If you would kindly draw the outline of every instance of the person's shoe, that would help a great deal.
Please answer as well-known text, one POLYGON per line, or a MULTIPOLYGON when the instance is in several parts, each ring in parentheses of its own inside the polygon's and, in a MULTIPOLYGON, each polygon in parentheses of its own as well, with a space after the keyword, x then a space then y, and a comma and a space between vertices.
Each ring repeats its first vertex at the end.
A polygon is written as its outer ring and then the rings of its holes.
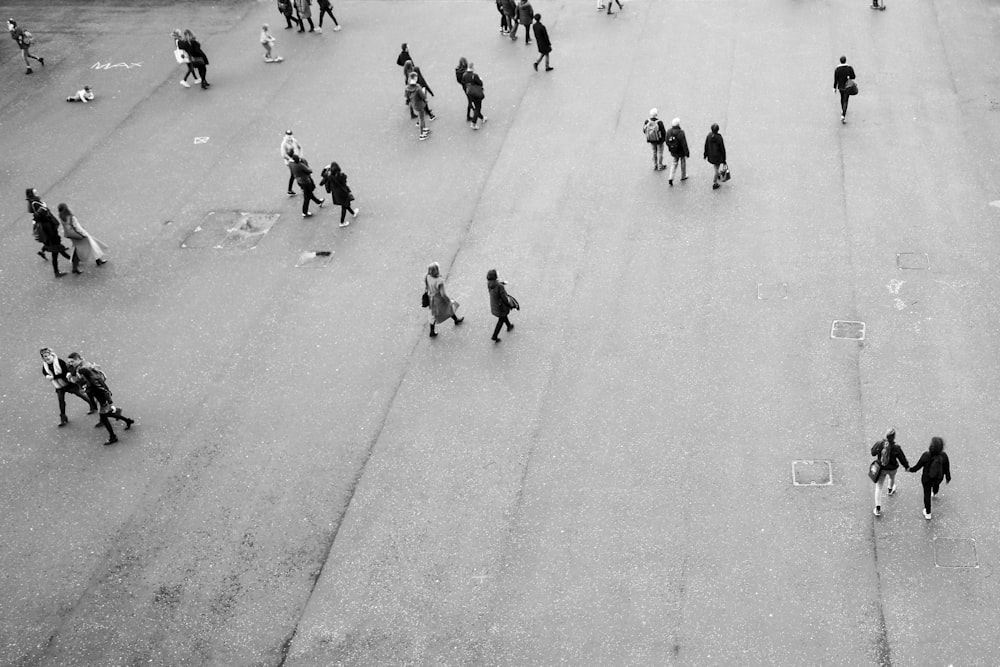
POLYGON ((357 218, 360 212, 360 208, 354 208, 353 211, 352 216, 355 218, 357 218))
POLYGON ((689 178, 686 176, 682 176, 680 180, 683 181, 687 180, 689 178))
POLYGON ((538 63, 536 62, 534 63, 533 64, 534 69, 537 73, 538 69, 538 63))
POLYGON ((57 271, 54 275, 57 278, 65 277, 66 273, 61 271, 57 271))
POLYGON ((190 84, 186 81, 185 80, 181 80, 180 82, 179 80, 180 85, 181 85, 186 88, 190 88, 190 84))
POLYGON ((308 213, 303 213, 302 216, 304 218, 312 217, 314 213, 310 212, 306 212, 308 213))
POLYGON ((415 126, 420 127, 420 123, 421 122, 417 121, 415 122, 415 126))
POLYGON ((101 259, 97 259, 96 261, 96 265, 100 267, 101 266, 106 265, 108 260, 101 259))
POLYGON ((289 190, 287 193, 288 196, 292 197, 297 196, 295 195, 298 194, 293 191, 289 190))
POLYGON ((878 517, 881 516, 881 507, 876 505, 873 511, 874 516, 878 517))
POLYGON ((937 497, 938 493, 939 492, 932 492, 932 497, 937 497))
POLYGON ((96 408, 92 408, 86 413, 89 415, 97 413, 97 409, 96 408))
POLYGON ((545 68, 545 71, 552 71, 556 68, 550 66, 545 68))
POLYGON ((346 227, 350 225, 350 222, 346 220, 343 221, 339 223, 339 227, 346 227))
POLYGON ((498 337, 493 337, 490 339, 494 341, 494 343, 498 343, 501 342, 502 339, 498 337))
POLYGON ((126 419, 126 424, 124 428, 125 431, 130 430, 130 429, 135 422, 135 420, 133 419, 126 419))
POLYGON ((482 123, 486 123, 488 119, 487 117, 483 116, 481 119, 482 123))
POLYGON ((932 515, 930 512, 924 511, 923 510, 923 515, 926 520, 930 520, 932 519, 932 515))
POLYGON ((99 422, 94 425, 94 428, 102 428, 103 426, 104 425, 100 422, 99 422))
POLYGON ((890 496, 894 495, 896 492, 896 488, 895 486, 888 488, 887 494, 890 496))
POLYGON ((712 185, 712 189, 715 190, 720 188, 721 187, 720 184, 716 183, 712 185))
POLYGON ((201 88, 207 90, 211 85, 211 84, 207 82, 202 82, 201 87, 201 88))
POLYGON ((334 27, 333 31, 338 32, 341 30, 341 26, 338 24, 334 27))
POLYGON ((324 208, 325 198, 321 198, 319 201, 318 205, 320 208, 324 208))
POLYGON ((58 426, 61 427, 65 426, 68 422, 68 418, 64 415, 60 415, 60 422, 58 426))
POLYGON ((464 321, 464 317, 460 318, 458 318, 454 320, 454 322, 456 326, 462 324, 464 321))
POLYGON ((843 114, 841 117, 841 120, 842 124, 846 124, 846 118, 843 114))
POLYGON ((317 27, 315 30, 315 32, 321 34, 323 31, 321 27, 317 27))
POLYGON ((418 138, 418 140, 423 141, 429 138, 429 133, 421 133, 418 138))
POLYGON ((114 444, 118 442, 118 439, 116 435, 111 435, 108 441, 103 444, 107 446, 114 444))
POLYGON ((200 84, 202 83, 202 79, 201 78, 196 76, 196 77, 193 78, 193 82, 196 84, 200 84))
POLYGON ((673 181, 672 179, 668 179, 668 184, 671 186, 673 186, 673 181))
POLYGON ((510 325, 506 327, 506 329, 508 332, 514 329, 514 324, 510 324, 510 325))
POLYGON ((32 74, 33 72, 32 68, 28 67, 26 70, 25 74, 28 75, 32 74))
POLYGON ((434 338, 432 337, 437 337, 438 334, 432 329, 431 328, 429 335, 429 337, 434 338))
POLYGON ((530 45, 532 43, 531 40, 526 40, 525 44, 528 45, 530 45))
POLYGON ((436 119, 436 115, 430 114, 429 116, 429 120, 432 121, 433 121, 436 119))
POLYGON ((82 274, 83 272, 75 268, 71 270, 73 274, 82 274))
POLYGON ((45 62, 43 57, 39 57, 38 59, 40 63, 43 67, 45 66, 45 62))
POLYGON ((48 258, 44 250, 36 253, 38 255, 44 260, 47 260, 48 258))

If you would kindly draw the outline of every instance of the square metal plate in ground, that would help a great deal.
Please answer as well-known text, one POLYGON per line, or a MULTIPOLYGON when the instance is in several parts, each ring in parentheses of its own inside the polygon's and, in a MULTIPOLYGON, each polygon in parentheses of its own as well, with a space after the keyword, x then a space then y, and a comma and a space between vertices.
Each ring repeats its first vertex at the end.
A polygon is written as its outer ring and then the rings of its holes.
POLYGON ((281 214, 236 211, 214 211, 208 213, 201 221, 185 238, 181 244, 181 248, 250 249, 255 247, 277 221, 281 214))
POLYGON ((831 329, 831 338, 840 339, 865 340, 865 322, 834 320, 831 329))
POLYGON ((925 253, 897 253, 897 269, 925 270, 929 269, 929 256, 925 253))
POLYGON ((333 251, 306 251, 301 253, 295 265, 296 268, 321 268, 329 264, 332 259, 333 251))
POLYGON ((825 486, 832 485, 832 472, 829 460, 797 460, 792 462, 793 486, 825 486))
POLYGON ((935 537, 934 542, 935 565, 939 567, 964 568, 979 568, 975 545, 975 540, 970 538, 949 538, 935 537))
POLYGON ((757 296, 758 300, 767 300, 771 299, 780 300, 788 299, 788 287, 787 283, 771 283, 771 284, 757 283, 757 296))

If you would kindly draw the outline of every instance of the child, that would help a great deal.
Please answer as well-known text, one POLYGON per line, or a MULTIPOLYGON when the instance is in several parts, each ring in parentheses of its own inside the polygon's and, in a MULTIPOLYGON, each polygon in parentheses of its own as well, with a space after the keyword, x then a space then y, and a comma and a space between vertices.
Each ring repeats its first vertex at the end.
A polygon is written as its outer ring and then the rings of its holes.
POLYGON ((86 85, 84 88, 78 91, 73 95, 66 98, 66 102, 81 102, 86 103, 93 100, 95 96, 90 86, 86 85))
POLYGON ((280 62, 284 59, 279 56, 272 56, 272 46, 276 40, 269 32, 269 27, 267 23, 262 26, 262 31, 260 37, 260 41, 265 51, 265 55, 264 58, 265 62, 280 62))

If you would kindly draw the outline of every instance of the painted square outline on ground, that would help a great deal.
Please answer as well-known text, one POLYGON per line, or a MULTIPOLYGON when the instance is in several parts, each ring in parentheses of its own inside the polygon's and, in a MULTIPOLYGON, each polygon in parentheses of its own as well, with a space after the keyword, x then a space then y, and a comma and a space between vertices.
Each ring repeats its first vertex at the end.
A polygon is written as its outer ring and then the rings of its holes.
POLYGON ((864 340, 866 335, 866 327, 864 322, 858 321, 834 320, 832 324, 830 337, 834 339, 864 340))
POLYGON ((935 537, 933 541, 935 566, 947 568, 963 568, 974 569, 979 567, 978 557, 974 538, 967 538, 935 537))
POLYGON ((331 262, 334 252, 329 250, 319 250, 315 251, 305 251, 300 254, 296 262, 295 268, 321 268, 326 266, 331 262))
POLYGON ((905 252, 896 254, 896 258, 897 268, 901 270, 925 270, 929 269, 929 256, 925 253, 919 253, 905 252))
POLYGON ((757 300, 768 300, 773 298, 783 300, 787 300, 788 296, 788 283, 757 283, 757 300))
POLYGON ((792 463, 792 476, 793 486, 807 487, 828 486, 832 486, 832 467, 829 460, 794 460, 792 463))

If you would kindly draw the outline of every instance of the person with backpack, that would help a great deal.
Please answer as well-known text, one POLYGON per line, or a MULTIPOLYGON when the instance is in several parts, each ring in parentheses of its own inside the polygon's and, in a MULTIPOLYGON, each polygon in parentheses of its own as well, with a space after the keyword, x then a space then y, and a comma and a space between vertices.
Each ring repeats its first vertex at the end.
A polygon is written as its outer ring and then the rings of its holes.
POLYGON ((681 174, 681 181, 687 180, 686 171, 686 160, 690 155, 685 133, 680 126, 680 118, 675 118, 672 122, 672 127, 667 131, 665 139, 667 148, 672 156, 672 163, 668 179, 668 184, 673 187, 673 179, 679 163, 681 174))
POLYGON ((110 418, 125 422, 125 430, 130 430, 135 421, 124 416, 121 409, 115 406, 112 401, 112 394, 107 384, 107 377, 99 367, 94 364, 85 361, 77 351, 69 355, 67 360, 71 370, 68 376, 69 380, 85 386, 87 394, 99 405, 100 423, 109 432, 109 440, 103 444, 107 446, 116 443, 118 439, 110 422, 110 418))
POLYGON ((479 130, 479 125, 478 121, 482 120, 484 124, 488 120, 482 113, 482 103, 485 97, 483 81, 475 71, 474 67, 474 63, 470 62, 463 76, 463 82, 468 101, 471 107, 470 120, 470 125, 472 129, 479 130))
POLYGON ((496 343, 502 342, 498 335, 502 326, 505 325, 508 332, 512 330, 515 326, 509 321, 508 316, 512 308, 511 299, 505 289, 506 282, 498 280, 498 275, 496 269, 490 269, 487 274, 487 285, 490 296, 491 312, 498 320, 491 338, 496 343))
POLYGON ((416 72, 410 72, 409 79, 404 93, 411 111, 411 117, 415 117, 418 119, 417 124, 420 129, 420 133, 418 138, 421 142, 429 137, 430 131, 426 124, 427 102, 426 91, 423 87, 419 85, 419 78, 416 72))
POLYGON ((30 53, 30 48, 34 41, 33 35, 29 32, 19 27, 14 19, 9 19, 7 26, 12 38, 17 44, 26 68, 26 75, 32 74, 33 72, 29 59, 33 59, 37 61, 44 67, 45 63, 43 57, 36 57, 30 53))
POLYGON ((941 481, 946 480, 949 485, 951 480, 950 463, 947 454, 943 451, 945 444, 942 438, 936 436, 931 439, 928 451, 922 454, 916 465, 910 468, 909 472, 914 473, 919 470, 923 470, 921 478, 923 489, 924 518, 928 520, 932 519, 931 506, 931 498, 938 494, 941 481))
POLYGON ((901 463, 905 470, 910 470, 905 454, 901 448, 895 441, 896 434, 894 429, 890 429, 882 440, 875 443, 871 449, 871 455, 879 460, 881 471, 879 478, 875 483, 875 506, 873 512, 876 517, 881 516, 881 508, 880 499, 882 490, 888 487, 887 495, 895 495, 896 489, 895 476, 901 463))
POLYGON ((87 402, 90 408, 88 415, 97 412, 98 407, 94 399, 83 391, 79 385, 69 380, 68 374, 72 371, 66 361, 59 359, 51 348, 44 347, 39 350, 42 361, 43 376, 50 381, 55 389, 60 415, 59 427, 65 426, 69 421, 66 415, 66 403, 65 396, 68 392, 87 402))
POLYGON ((666 130, 662 121, 658 119, 658 110, 654 108, 649 111, 649 118, 643 123, 643 130, 647 142, 651 145, 653 154, 653 170, 663 170, 666 168, 663 162, 663 155, 666 130))
POLYGON ((60 255, 67 259, 72 259, 63 245, 59 229, 59 222, 38 195, 35 188, 26 188, 27 209, 33 218, 33 233, 37 241, 42 244, 42 249, 36 254, 47 260, 45 253, 49 251, 52 255, 51 262, 55 277, 60 278, 67 274, 59 270, 58 259, 60 255))
POLYGON ((720 133, 718 124, 713 123, 710 128, 710 132, 706 138, 703 157, 714 167, 713 190, 720 188, 720 166, 726 164, 726 151, 724 141, 720 133))

